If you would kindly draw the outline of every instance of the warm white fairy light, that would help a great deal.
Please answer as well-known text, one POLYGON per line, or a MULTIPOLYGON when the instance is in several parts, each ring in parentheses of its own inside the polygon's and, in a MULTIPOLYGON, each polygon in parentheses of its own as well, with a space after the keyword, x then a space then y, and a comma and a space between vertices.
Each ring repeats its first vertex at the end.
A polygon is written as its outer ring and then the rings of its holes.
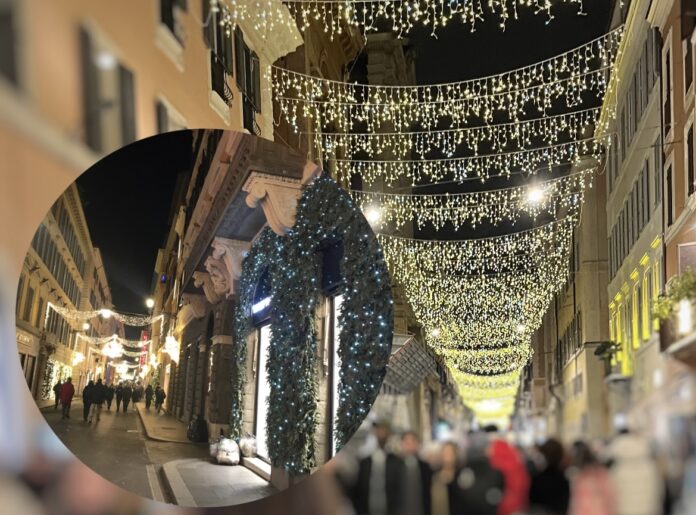
POLYGON ((124 350, 122 345, 115 339, 112 339, 107 342, 104 347, 101 351, 102 354, 112 359, 120 357, 124 354, 124 350))
POLYGON ((512 123, 536 114, 545 116, 563 100, 567 108, 576 109, 584 104, 589 92, 601 97, 606 90, 608 73, 616 59, 622 30, 618 29, 589 43, 553 58, 502 74, 452 83, 421 86, 397 86, 369 85, 328 80, 280 68, 273 68, 271 80, 275 98, 283 116, 296 132, 300 132, 302 120, 311 121, 312 126, 320 128, 334 127, 340 132, 393 130, 398 131, 408 130, 416 124, 422 129, 459 128, 476 123, 490 124, 501 115, 512 123))
POLYGON ((104 337, 91 337, 77 332, 76 338, 87 342, 91 345, 101 345, 111 341, 115 341, 124 346, 140 348, 151 343, 153 340, 131 340, 123 338, 116 334, 104 337))
POLYGON ((253 26, 256 31, 272 37, 273 31, 281 27, 298 28, 303 32, 313 25, 321 27, 331 40, 354 27, 366 33, 387 29, 402 37, 415 27, 423 26, 430 27, 432 35, 452 21, 457 20, 468 26, 473 33, 478 23, 493 17, 502 31, 509 21, 518 19, 519 11, 526 10, 533 14, 546 16, 548 21, 552 21, 554 7, 563 4, 576 6, 578 13, 582 13, 583 0, 558 0, 554 2, 547 0, 456 0, 445 2, 426 0, 293 0, 286 1, 274 0, 209 0, 214 7, 220 6, 224 12, 223 23, 231 26, 243 21, 253 26))
POLYGON ((408 179, 414 185, 423 181, 438 182, 447 179, 459 182, 475 179, 482 181, 495 177, 506 177, 522 174, 532 175, 545 171, 551 172, 555 166, 576 164, 586 157, 600 159, 609 141, 597 140, 590 138, 553 145, 537 147, 531 149, 496 153, 487 153, 476 156, 432 159, 363 159, 331 158, 338 178, 347 182, 355 175, 360 176, 366 185, 384 181, 388 186, 402 179, 408 179))
POLYGON ((179 359, 180 348, 180 344, 173 335, 168 335, 165 340, 165 345, 163 351, 169 355, 171 360, 175 363, 178 363, 179 359))
POLYGON ((382 225, 393 224, 394 228, 399 228, 410 222, 415 222, 420 229, 428 224, 439 230, 450 223, 456 230, 465 225, 475 227, 484 222, 496 225, 502 222, 516 222, 525 215, 535 219, 543 214, 558 217, 560 213, 570 210, 577 211, 582 203, 585 189, 591 184, 594 169, 587 169, 541 183, 536 189, 542 193, 533 203, 528 202, 530 194, 528 186, 518 186, 502 189, 471 192, 456 194, 404 194, 358 191, 350 191, 351 195, 365 213, 368 220, 372 225, 382 225))
POLYGON ((155 316, 151 315, 135 315, 120 313, 116 311, 106 308, 98 310, 84 311, 74 310, 62 307, 50 302, 47 304, 46 317, 51 309, 69 321, 85 321, 101 317, 104 319, 109 319, 113 318, 124 325, 139 327, 146 326, 164 318, 163 314, 155 316))

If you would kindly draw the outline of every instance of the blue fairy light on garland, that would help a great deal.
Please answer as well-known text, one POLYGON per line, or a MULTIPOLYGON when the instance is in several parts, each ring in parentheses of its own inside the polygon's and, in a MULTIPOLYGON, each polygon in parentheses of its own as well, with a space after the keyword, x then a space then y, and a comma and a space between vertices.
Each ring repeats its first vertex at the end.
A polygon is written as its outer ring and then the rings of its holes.
MULTIPOLYGON (((267 424, 267 445, 272 463, 294 473, 308 473, 316 464, 314 435, 317 422, 317 332, 315 322, 320 293, 321 255, 319 251, 327 241, 341 240, 344 251, 340 263, 342 281, 337 291, 343 298, 339 319, 340 328, 338 353, 340 358, 339 402, 334 426, 336 445, 339 450, 357 429, 374 402, 385 374, 393 335, 393 303, 390 279, 382 251, 369 225, 355 203, 330 177, 322 175, 306 188, 298 203, 295 224, 286 237, 280 238, 267 228, 259 237, 244 261, 235 324, 235 342, 243 342, 254 329, 251 312, 256 284, 267 269, 271 278, 271 342, 268 359, 268 376, 271 383, 267 424)), ((232 437, 241 435, 242 399, 245 381, 244 373, 246 356, 245 345, 235 345, 235 360, 239 371, 233 373, 234 396, 230 424, 232 437)))

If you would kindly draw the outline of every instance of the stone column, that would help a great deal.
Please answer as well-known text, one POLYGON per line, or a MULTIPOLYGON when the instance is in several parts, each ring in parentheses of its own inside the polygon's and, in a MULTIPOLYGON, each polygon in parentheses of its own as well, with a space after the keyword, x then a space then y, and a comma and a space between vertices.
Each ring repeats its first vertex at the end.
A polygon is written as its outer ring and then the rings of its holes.
MULTIPOLYGON (((194 387, 193 410, 192 414, 204 416, 204 404, 205 392, 207 388, 207 374, 206 372, 208 364, 207 355, 207 344, 204 340, 198 343, 198 351, 196 373, 196 378, 194 387)), ((195 352, 195 347, 192 347, 192 352, 195 352)))
POLYGON ((232 386, 230 378, 232 374, 233 337, 229 335, 217 335, 212 337, 212 366, 210 372, 211 389, 207 398, 208 408, 209 434, 213 436, 219 435, 221 428, 226 434, 229 428, 230 411, 231 407, 232 386))
POLYGON ((188 354, 185 378, 183 412, 183 419, 185 423, 189 422, 193 413, 193 409, 195 393, 195 389, 198 355, 197 348, 192 344, 188 350, 188 354))

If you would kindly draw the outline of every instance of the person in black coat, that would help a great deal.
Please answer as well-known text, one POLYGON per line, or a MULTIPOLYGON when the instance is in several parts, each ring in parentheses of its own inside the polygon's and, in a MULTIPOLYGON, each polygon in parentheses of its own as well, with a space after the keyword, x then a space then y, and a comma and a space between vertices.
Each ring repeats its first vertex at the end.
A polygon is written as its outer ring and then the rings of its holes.
POLYGON ((60 400, 60 392, 62 385, 62 383, 60 379, 53 388, 53 390, 55 398, 55 404, 54 409, 57 410, 60 400))
POLYGON ((123 384, 121 381, 115 390, 116 402, 116 411, 119 412, 121 404, 123 397, 123 384))
POLYGON ((146 409, 149 410, 151 405, 154 393, 154 391, 151 384, 148 384, 147 388, 145 390, 145 401, 146 409))
POLYGON ((123 409, 124 413, 126 413, 130 402, 133 395, 133 390, 131 387, 129 383, 126 383, 122 391, 123 399, 123 409))
POLYGON ((166 396, 165 392, 161 387, 157 386, 155 390, 155 407, 157 411, 158 415, 159 414, 166 396))
POLYGON ((529 497, 531 507, 547 515, 563 515, 567 513, 570 499, 570 486, 564 470, 564 460, 565 454, 563 445, 558 440, 551 438, 540 446, 539 450, 544 462, 540 471, 532 478, 529 497))
POLYGON ((405 431, 402 436, 401 442, 402 458, 404 465, 404 482, 403 486, 404 498, 404 515, 431 515, 432 470, 428 464, 419 457, 420 447, 420 441, 417 434, 413 431, 405 431))
POLYGON ((466 452, 466 458, 464 466, 459 470, 456 481, 451 490, 451 494, 457 497, 456 504, 461 513, 470 513, 480 515, 496 515, 498 511, 498 505, 503 495, 505 483, 504 476, 501 471, 493 468, 486 453, 489 441, 486 433, 472 433, 469 438, 469 445, 466 452))
POLYGON ((92 422, 96 415, 96 421, 99 422, 102 406, 106 399, 107 390, 106 386, 102 382, 101 377, 94 386, 91 392, 91 408, 88 423, 92 422))
POLYGON ((110 410, 115 393, 115 388, 114 390, 113 384, 109 384, 106 388, 106 399, 107 409, 110 410))
POLYGON ((90 380, 84 388, 82 393, 83 405, 83 420, 87 422, 92 402, 92 391, 94 387, 94 381, 90 380))
POLYGON ((371 455, 359 461, 357 478, 349 493, 352 502, 357 515, 403 515, 403 495, 401 491, 404 477, 404 464, 398 456, 386 450, 386 444, 391 434, 389 423, 385 421, 379 421, 372 428, 377 439, 378 447, 371 455))

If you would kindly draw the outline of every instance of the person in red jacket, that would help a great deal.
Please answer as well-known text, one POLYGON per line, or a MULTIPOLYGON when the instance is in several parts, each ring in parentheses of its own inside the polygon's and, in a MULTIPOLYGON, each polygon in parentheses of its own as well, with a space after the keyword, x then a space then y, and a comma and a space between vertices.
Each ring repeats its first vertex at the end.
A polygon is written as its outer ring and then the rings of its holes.
POLYGON ((492 439, 488 451, 491 466, 501 472, 504 477, 504 491, 498 507, 498 515, 510 515, 524 511, 527 507, 530 483, 530 478, 523 459, 518 450, 503 439, 496 437, 497 431, 497 426, 487 426, 484 431, 491 434, 492 439))
POLYGON ((70 376, 62 386, 60 392, 60 401, 62 405, 62 419, 70 418, 70 408, 71 404, 75 391, 74 386, 72 383, 72 379, 70 376))

